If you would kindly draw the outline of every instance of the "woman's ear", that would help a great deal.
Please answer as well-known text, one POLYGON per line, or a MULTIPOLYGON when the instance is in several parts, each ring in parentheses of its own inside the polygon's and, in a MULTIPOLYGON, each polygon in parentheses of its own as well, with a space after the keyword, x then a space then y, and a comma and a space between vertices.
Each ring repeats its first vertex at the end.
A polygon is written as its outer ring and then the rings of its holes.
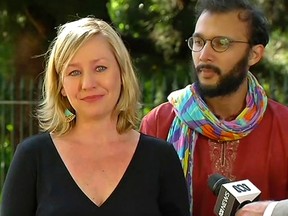
POLYGON ((259 45, 254 45, 250 51, 249 53, 248 64, 250 66, 251 66, 259 62, 262 58, 264 54, 265 48, 262 44, 257 44, 259 45))
POLYGON ((67 96, 67 95, 63 87, 62 86, 61 92, 62 96, 65 96, 63 97, 67 96))

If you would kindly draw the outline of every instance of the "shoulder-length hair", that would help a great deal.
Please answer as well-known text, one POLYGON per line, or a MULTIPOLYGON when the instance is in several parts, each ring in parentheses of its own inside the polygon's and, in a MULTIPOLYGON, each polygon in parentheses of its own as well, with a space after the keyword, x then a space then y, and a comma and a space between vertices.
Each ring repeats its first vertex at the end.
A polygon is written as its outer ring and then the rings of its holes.
POLYGON ((66 97, 62 96, 61 91, 63 84, 63 72, 76 52, 87 40, 96 35, 101 34, 106 38, 112 49, 120 69, 120 74, 122 86, 119 98, 114 110, 114 114, 118 115, 118 119, 116 127, 118 132, 122 133, 132 128, 136 128, 139 122, 140 96, 140 89, 137 77, 133 67, 130 55, 120 36, 109 24, 102 20, 91 17, 86 17, 78 20, 66 23, 58 28, 57 35, 50 45, 46 55, 46 65, 42 92, 43 98, 37 110, 37 115, 40 127, 43 131, 52 132, 62 135, 69 131, 75 124, 77 118, 69 122, 66 120, 65 111, 67 109, 75 113, 71 105, 66 97))

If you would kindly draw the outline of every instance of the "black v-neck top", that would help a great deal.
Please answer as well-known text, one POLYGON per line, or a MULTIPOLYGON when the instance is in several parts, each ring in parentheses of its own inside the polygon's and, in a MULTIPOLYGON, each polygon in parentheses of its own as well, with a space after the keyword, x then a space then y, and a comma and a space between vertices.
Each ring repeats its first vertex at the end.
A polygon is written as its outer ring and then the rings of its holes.
POLYGON ((44 133, 28 138, 18 145, 8 172, 3 189, 3 195, 1 211, 1 216, 115 216, 189 216, 189 206, 186 183, 178 156, 172 145, 165 141, 141 134, 136 150, 122 178, 112 193, 103 204, 99 207, 90 200, 77 185, 71 176, 58 153, 52 140, 48 133, 44 133))

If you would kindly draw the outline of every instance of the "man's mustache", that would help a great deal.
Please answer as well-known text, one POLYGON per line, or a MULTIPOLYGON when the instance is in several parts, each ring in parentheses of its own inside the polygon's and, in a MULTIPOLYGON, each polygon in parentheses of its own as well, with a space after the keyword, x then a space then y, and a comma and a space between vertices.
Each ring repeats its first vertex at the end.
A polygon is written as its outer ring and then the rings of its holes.
POLYGON ((202 65, 198 65, 196 68, 196 70, 197 74, 201 72, 201 70, 206 69, 211 70, 216 73, 216 74, 221 75, 221 70, 217 67, 213 65, 209 64, 200 64, 202 65))

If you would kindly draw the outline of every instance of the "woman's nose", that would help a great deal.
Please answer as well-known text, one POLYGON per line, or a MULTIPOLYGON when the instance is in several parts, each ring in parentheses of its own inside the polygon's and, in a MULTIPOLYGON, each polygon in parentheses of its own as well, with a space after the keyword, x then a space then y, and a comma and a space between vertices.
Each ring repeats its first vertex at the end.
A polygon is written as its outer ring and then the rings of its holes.
POLYGON ((82 80, 82 89, 84 90, 88 90, 96 87, 96 83, 95 76, 94 77, 93 72, 85 72, 87 73, 83 73, 82 80))

